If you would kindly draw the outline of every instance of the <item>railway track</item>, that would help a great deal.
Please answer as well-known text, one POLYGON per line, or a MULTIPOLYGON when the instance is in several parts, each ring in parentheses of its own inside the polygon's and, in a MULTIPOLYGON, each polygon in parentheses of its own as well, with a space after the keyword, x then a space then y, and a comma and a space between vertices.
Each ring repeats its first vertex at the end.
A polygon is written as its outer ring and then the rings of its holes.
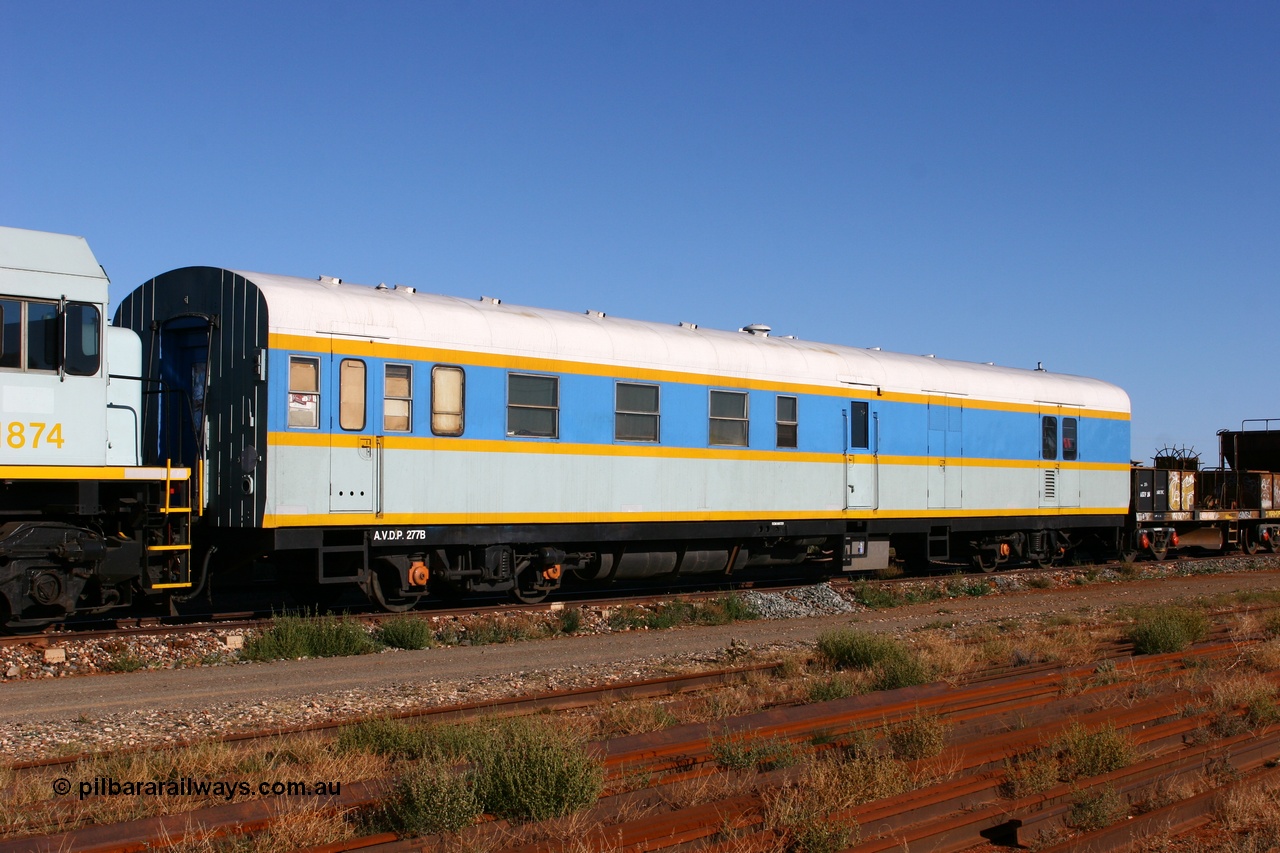
MULTIPOLYGON (((704 583, 660 590, 628 588, 603 596, 598 590, 582 591, 537 604, 524 604, 503 600, 469 602, 466 606, 440 606, 409 611, 410 615, 447 618, 499 612, 541 614, 569 607, 617 607, 650 605, 674 598, 705 600, 745 591, 782 592, 815 584, 814 578, 759 578, 748 581, 708 585, 704 583)), ((0 635, 0 647, 26 646, 45 647, 68 641, 185 634, 208 630, 251 630, 266 627, 280 609, 262 608, 172 616, 138 616, 53 626, 41 633, 0 635)), ((936 564, 934 573, 886 578, 841 576, 817 581, 830 583, 837 591, 864 582, 889 590, 945 579, 955 585, 991 583, 998 578, 1029 579, 1076 571, 1083 573, 1133 567, 1113 562, 1086 566, 1020 567, 993 573, 969 571, 966 564, 936 564)), ((407 615, 371 610, 366 604, 337 611, 371 624, 407 615)), ((1182 557, 1145 565, 1166 570, 1219 562, 1224 559, 1222 555, 1206 557, 1182 557)), ((1280 556, 1262 555, 1225 558, 1273 562, 1280 567, 1280 556)))
MULTIPOLYGON (((925 715, 945 722, 949 732, 943 752, 903 762, 914 777, 927 781, 911 791, 834 810, 826 819, 862 827, 858 853, 894 849, 960 850, 996 836, 1017 844, 1037 843, 1067 830, 1081 792, 1112 789, 1140 802, 1162 781, 1195 779, 1211 764, 1249 781, 1274 771, 1266 767, 1280 752, 1280 731, 1274 726, 1206 740, 1220 716, 1243 717, 1244 709, 1207 710, 1210 686, 1189 676, 1240 657, 1242 638, 1216 638, 1183 652, 1132 657, 1122 680, 1098 679, 1098 665, 1029 667, 1014 673, 993 669, 977 672, 959 686, 938 683, 804 705, 778 707, 723 721, 717 728, 698 723, 594 744, 606 773, 606 795, 589 815, 575 819, 592 830, 574 840, 593 850, 729 849, 721 836, 731 829, 734 850, 770 850, 786 839, 769 812, 777 797, 803 783, 805 769, 743 770, 727 795, 676 808, 668 790, 725 772, 717 765, 716 742, 735 737, 754 743, 787 743, 797 753, 820 756, 852 748, 883 751, 891 728, 925 715), (1009 758, 1030 755, 1070 724, 1093 730, 1108 726, 1127 733, 1143 755, 1129 766, 1019 797, 1007 795, 1009 758), (644 810, 642 818, 618 821, 617 816, 644 810)), ((0 853, 19 850, 122 851, 179 842, 199 826, 205 837, 263 831, 291 809, 317 807, 315 800, 278 798, 215 806, 188 813, 0 842, 0 853)), ((526 699, 508 712, 571 707, 577 703, 702 688, 762 671, 764 666, 526 699)), ((468 829, 462 840, 473 846, 553 853, 568 849, 556 841, 519 842, 519 832, 502 820, 468 829)), ((350 784, 318 807, 340 811, 370 809, 393 788, 393 779, 376 779, 350 784)), ((317 849, 431 850, 444 841, 438 838, 398 840, 381 833, 317 849)), ((1213 799, 1195 794, 1183 811, 1164 811, 1165 827, 1190 827, 1210 812, 1213 799)), ((1108 826, 1108 846, 1094 845, 1093 850, 1116 849, 1133 835, 1108 826)), ((1142 812, 1140 827, 1162 820, 1160 807, 1142 812)), ((1119 644, 1107 650, 1108 657, 1127 657, 1119 644)), ((557 838, 554 825, 543 829, 542 838, 557 838)), ((446 713, 470 715, 476 708, 458 708, 446 713)))

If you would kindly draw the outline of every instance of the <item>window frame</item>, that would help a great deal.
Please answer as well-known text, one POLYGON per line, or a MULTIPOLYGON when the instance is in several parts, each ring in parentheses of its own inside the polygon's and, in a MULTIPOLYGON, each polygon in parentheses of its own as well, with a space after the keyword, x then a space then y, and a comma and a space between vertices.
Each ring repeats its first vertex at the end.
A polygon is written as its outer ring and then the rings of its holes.
POLYGON ((872 439, 870 427, 870 410, 869 403, 864 400, 852 400, 850 404, 850 432, 849 437, 850 449, 870 450, 872 439))
POLYGON ((397 362, 385 362, 384 367, 383 400, 383 432, 411 433, 413 429, 414 377, 414 368, 412 364, 397 362), (403 368, 407 373, 407 396, 392 395, 389 390, 390 372, 391 368, 403 368), (392 416, 388 410, 388 404, 394 401, 406 403, 405 409, 406 427, 393 427, 389 425, 389 417, 402 417, 398 415, 392 416))
POLYGON ((1041 458, 1045 461, 1056 461, 1058 457, 1058 449, 1059 433, 1057 416, 1051 415, 1042 415, 1041 426, 1041 458))
POLYGON ((506 426, 505 435, 510 438, 531 438, 559 440, 559 430, 560 396, 559 392, 560 378, 559 374, 540 374, 510 371, 507 375, 506 426), (551 380, 554 403, 549 406, 511 402, 512 382, 519 379, 551 380), (550 411, 552 415, 552 429, 550 434, 519 432, 512 429, 512 415, 514 410, 529 411, 550 411))
POLYGON ((799 413, 798 396, 778 394, 775 399, 775 446, 779 449, 798 449, 798 419, 799 413), (792 404, 792 418, 788 420, 784 419, 781 407, 783 400, 790 400, 792 404), (783 430, 788 427, 790 428, 790 443, 784 443, 783 430))
POLYGON ((437 364, 432 367, 431 374, 431 431, 433 435, 449 437, 461 436, 465 430, 466 390, 466 372, 462 366, 447 364, 437 364), (459 409, 456 413, 444 411, 438 407, 437 386, 437 375, 438 371, 456 371, 459 377, 459 409), (437 416, 442 415, 452 416, 456 414, 458 418, 458 425, 456 431, 442 429, 437 426, 437 416))
MULTIPOLYGON (((69 376, 96 376, 102 368, 102 312, 96 304, 78 301, 67 301, 59 315, 59 334, 61 338, 61 352, 62 362, 61 367, 69 376), (84 353, 82 349, 77 355, 77 359, 92 357, 92 369, 72 369, 72 359, 70 355, 70 348, 73 337, 71 323, 73 309, 88 309, 93 312, 94 350, 92 354, 84 353)), ((82 330, 89 324, 81 323, 76 329, 82 330)))
POLYGON ((338 418, 340 430, 350 432, 360 432, 366 428, 368 421, 368 368, 364 359, 347 357, 340 360, 338 372, 339 394, 338 418), (353 404, 357 401, 348 398, 348 391, 359 387, 359 411, 360 417, 358 426, 348 426, 348 404, 353 404), (354 383, 348 384, 348 366, 359 366, 360 379, 358 386, 354 383))
POLYGON ((322 392, 323 386, 321 360, 318 356, 312 356, 289 354, 288 359, 288 365, 286 427, 290 429, 301 429, 316 430, 320 429, 320 419, 322 392), (315 391, 294 389, 293 366, 295 362, 300 363, 312 363, 315 368, 315 391), (304 396, 312 398, 310 402, 314 403, 314 424, 310 425, 293 423, 292 414, 296 411, 306 411, 301 408, 295 409, 294 396, 304 396))
POLYGON ((614 429, 614 442, 661 443, 661 386, 657 384, 618 380, 615 384, 614 429), (634 409, 624 409, 619 398, 619 391, 623 387, 651 389, 655 392, 653 411, 642 411, 634 409), (620 424, 623 417, 644 418, 651 418, 653 423, 652 437, 637 437, 633 435, 625 436, 620 433, 620 424))
POLYGON ((1078 437, 1078 417, 1063 417, 1060 429, 1061 455, 1062 461, 1077 461, 1079 456, 1078 437))
POLYGON ((750 447, 750 392, 724 389, 708 389, 708 445, 722 447, 750 447), (742 400, 742 417, 729 417, 713 415, 716 395, 723 395, 727 397, 736 397, 742 400), (716 422, 742 424, 742 442, 720 442, 715 440, 716 422))

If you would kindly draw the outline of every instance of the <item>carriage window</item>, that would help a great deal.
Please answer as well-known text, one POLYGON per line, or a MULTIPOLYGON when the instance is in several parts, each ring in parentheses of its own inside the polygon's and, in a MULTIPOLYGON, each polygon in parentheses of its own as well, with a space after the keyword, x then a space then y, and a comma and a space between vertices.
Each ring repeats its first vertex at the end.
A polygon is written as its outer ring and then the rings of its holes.
POLYGON ((447 366, 435 366, 432 371, 432 432, 437 435, 456 436, 463 434, 464 420, 465 376, 462 368, 447 366))
POLYGON ((776 446, 780 448, 796 448, 798 444, 798 398, 793 396, 777 396, 776 401, 776 446))
POLYGON ((384 430, 407 432, 411 430, 412 400, 412 369, 411 365, 387 364, 384 369, 384 430))
POLYGON ((289 367, 289 385, 288 426, 300 428, 317 428, 319 424, 319 359, 291 355, 289 367))
POLYGON ((869 404, 864 401, 853 401, 850 406, 850 425, 851 429, 850 448, 869 448, 869 404))
POLYGON ((508 402, 507 435, 558 438, 558 377, 515 374, 508 374, 508 402))
POLYGON ((711 390, 709 401, 709 443, 713 445, 748 446, 749 437, 748 424, 748 393, 711 390))
POLYGON ((340 427, 345 430, 360 430, 364 428, 366 419, 366 367, 364 361, 357 359, 343 359, 340 364, 339 411, 340 427))
POLYGON ((27 321, 26 325, 27 341, 27 370, 57 370, 58 343, 57 326, 58 313, 57 305, 49 303, 28 302, 27 307, 27 321))
POLYGON ((659 386, 619 382, 615 389, 615 440, 624 441, 640 441, 659 442, 659 386))
POLYGON ((1062 420, 1062 456, 1063 460, 1071 461, 1076 460, 1078 455, 1077 444, 1077 419, 1065 417, 1062 420))
POLYGON ((71 375, 90 376, 98 372, 100 364, 99 346, 100 340, 99 311, 95 306, 81 303, 68 303, 64 313, 65 331, 65 342, 64 365, 67 373, 71 375))
POLYGON ((22 328, 22 303, 15 300, 0 300, 0 321, 3 325, 0 334, 0 368, 9 368, 20 369, 22 365, 21 350, 22 328))
POLYGON ((1057 459, 1057 418, 1050 416, 1042 416, 1042 458, 1046 460, 1053 460, 1057 459))

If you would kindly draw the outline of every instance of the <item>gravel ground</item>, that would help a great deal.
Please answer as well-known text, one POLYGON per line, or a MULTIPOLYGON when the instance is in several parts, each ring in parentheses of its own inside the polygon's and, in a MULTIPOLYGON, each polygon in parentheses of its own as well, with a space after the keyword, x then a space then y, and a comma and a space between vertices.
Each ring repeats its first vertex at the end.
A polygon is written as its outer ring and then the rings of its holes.
POLYGON ((924 579, 895 587, 901 591, 941 585, 956 597, 874 612, 853 601, 851 587, 827 584, 781 593, 746 592, 741 596, 765 618, 727 625, 656 631, 611 631, 608 609, 584 608, 582 626, 575 636, 498 645, 460 645, 417 651, 390 650, 363 657, 244 663, 228 645, 229 632, 212 629, 194 634, 58 642, 66 661, 46 664, 44 649, 33 646, 0 649, 0 672, 9 673, 0 693, 0 754, 8 760, 196 739, 215 734, 262 729, 594 685, 717 667, 749 655, 766 656, 809 647, 820 632, 855 622, 869 630, 905 632, 938 620, 939 612, 958 628, 995 619, 1081 612, 1244 590, 1280 590, 1280 556, 1161 564, 1142 568, 1139 579, 1122 579, 1107 570, 1064 570, 1052 574, 1052 589, 1028 589, 1023 575, 991 575, 991 595, 966 594, 957 579, 924 579), (140 671, 73 678, 136 666, 140 671), (1178 576, 1194 565, 1196 576, 1178 576))

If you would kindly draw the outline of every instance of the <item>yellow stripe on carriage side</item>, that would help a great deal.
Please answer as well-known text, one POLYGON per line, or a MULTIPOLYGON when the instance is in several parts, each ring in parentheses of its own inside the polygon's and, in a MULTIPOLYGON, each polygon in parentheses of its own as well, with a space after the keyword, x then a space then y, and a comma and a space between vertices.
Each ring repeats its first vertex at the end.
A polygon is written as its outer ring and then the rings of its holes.
POLYGON ((820 510, 772 512, 766 511, 618 512, 547 513, 543 512, 482 513, 387 513, 383 514, 342 512, 311 514, 266 514, 263 520, 264 527, 431 525, 545 524, 568 523, 731 521, 826 519, 955 518, 982 517, 1115 515, 1127 513, 1127 507, 984 509, 820 510))
MULTIPOLYGON (((847 458, 855 464, 873 464, 877 457, 865 453, 853 454, 756 450, 732 448, 696 448, 655 445, 607 444, 589 444, 519 439, 505 440, 391 436, 383 436, 382 443, 383 450, 430 451, 464 453, 505 453, 570 456, 646 457, 650 458, 836 464, 843 464, 847 458)), ((947 465, 977 468, 1071 469, 1076 470, 1129 471, 1129 463, 1079 462, 1046 463, 1038 460, 1022 460, 947 458, 947 465)), ((275 431, 268 434, 268 445, 276 446, 357 448, 371 437, 345 433, 275 431)), ((937 464, 939 457, 894 455, 880 455, 879 465, 918 466, 937 464)))
MULTIPOLYGON (((678 383, 860 399, 877 399, 895 402, 942 405, 960 405, 968 409, 1029 413, 1049 412, 1057 406, 993 401, 935 394, 885 391, 878 393, 874 385, 829 386, 800 382, 791 383, 627 365, 609 365, 533 356, 524 356, 377 342, 355 338, 272 332, 269 336, 269 348, 310 354, 327 353, 359 357, 431 362, 493 368, 678 383)), ((1073 406, 1067 406, 1090 418, 1129 421, 1130 413, 1073 406)))
MULTIPOLYGON (((155 480, 164 481, 166 477, 166 469, 162 467, 70 466, 24 465, 2 465, 0 469, 0 479, 9 480, 155 480)), ((191 476, 188 468, 173 468, 168 471, 168 480, 185 481, 191 476)))

